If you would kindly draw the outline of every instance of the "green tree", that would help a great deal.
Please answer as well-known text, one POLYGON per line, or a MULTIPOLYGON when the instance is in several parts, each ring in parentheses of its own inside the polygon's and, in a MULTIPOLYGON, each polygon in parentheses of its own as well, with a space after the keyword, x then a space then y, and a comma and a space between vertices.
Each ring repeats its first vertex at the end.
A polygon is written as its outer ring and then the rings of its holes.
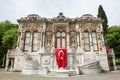
POLYGON ((16 46, 17 39, 18 35, 18 29, 16 28, 11 28, 11 29, 6 31, 3 36, 2 41, 4 47, 9 48, 15 48, 16 46))
POLYGON ((102 19, 103 21, 102 26, 103 24, 103 31, 104 37, 107 33, 108 25, 108 20, 105 12, 101 4, 100 6, 99 4, 98 13, 97 17, 102 19))
POLYGON ((3 60, 4 55, 7 53, 7 50, 8 48, 13 48, 13 45, 15 45, 16 42, 16 35, 17 35, 16 30, 18 29, 18 25, 17 24, 14 24, 7 20, 3 22, 0 22, 0 66, 1 66, 3 60), (13 37, 11 37, 12 35, 14 35, 14 40, 13 37), (7 40, 9 40, 7 41, 7 40), (11 41, 11 40, 13 40, 11 41), (14 43, 12 44, 12 43, 14 43), (11 35, 11 36, 10 35, 11 35), (6 37, 7 36, 7 37, 6 37), (9 37, 8 36, 9 36, 9 37))
POLYGON ((120 26, 113 26, 108 28, 108 32, 105 38, 105 42, 109 47, 114 49, 115 54, 117 58, 120 58, 120 26))

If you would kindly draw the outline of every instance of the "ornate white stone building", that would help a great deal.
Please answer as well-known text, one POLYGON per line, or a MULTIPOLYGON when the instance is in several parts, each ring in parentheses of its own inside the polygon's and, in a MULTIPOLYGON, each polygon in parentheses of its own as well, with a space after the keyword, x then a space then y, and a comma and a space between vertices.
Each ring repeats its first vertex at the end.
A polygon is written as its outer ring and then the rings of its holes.
MULTIPOLYGON (((97 69, 96 71, 102 70, 109 71, 108 62, 105 45, 104 44, 104 43, 102 22, 104 22, 99 18, 94 17, 90 14, 86 14, 80 17, 74 18, 69 18, 64 16, 63 13, 58 13, 60 14, 56 17, 52 18, 43 18, 38 15, 34 14, 31 14, 26 17, 19 19, 18 18, 19 28, 19 33, 17 46, 16 51, 14 54, 14 57, 12 69, 14 70, 18 70, 33 69, 33 70, 38 68, 38 67, 47 69, 49 71, 53 71, 58 69, 57 66, 55 55, 55 49, 58 48, 66 48, 67 50, 67 66, 66 70, 76 70, 76 68, 78 72, 76 73, 82 72, 84 75, 87 69, 89 69, 90 73, 94 73, 95 69, 97 69), (29 67, 33 66, 33 68, 31 68, 29 67)), ((85 74, 89 74, 89 72, 88 72, 85 74)))

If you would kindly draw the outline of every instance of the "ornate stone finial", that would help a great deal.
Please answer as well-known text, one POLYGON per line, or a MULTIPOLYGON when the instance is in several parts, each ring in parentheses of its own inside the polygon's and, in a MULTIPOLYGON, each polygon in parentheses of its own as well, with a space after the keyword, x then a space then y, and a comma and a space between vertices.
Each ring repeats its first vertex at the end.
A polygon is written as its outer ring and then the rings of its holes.
POLYGON ((59 15, 63 15, 62 11, 61 13, 60 11, 59 15))

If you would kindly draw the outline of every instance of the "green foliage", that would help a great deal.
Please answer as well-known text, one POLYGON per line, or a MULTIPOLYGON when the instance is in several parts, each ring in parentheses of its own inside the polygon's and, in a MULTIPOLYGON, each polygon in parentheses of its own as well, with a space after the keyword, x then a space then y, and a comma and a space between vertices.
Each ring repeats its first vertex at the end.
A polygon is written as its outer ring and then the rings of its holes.
POLYGON ((17 46, 15 46, 17 41, 18 31, 17 33, 17 28, 11 28, 11 29, 5 32, 2 39, 3 46, 5 46, 7 48, 15 48, 17 46))
POLYGON ((117 58, 116 61, 116 65, 120 65, 120 58, 117 58))
POLYGON ((7 20, 3 22, 0 22, 0 67, 1 65, 3 60, 3 56, 7 53, 7 49, 10 48, 15 48, 16 43, 17 39, 17 36, 18 32, 17 34, 18 26, 19 25, 11 23, 11 22, 7 20))
POLYGON ((109 47, 114 49, 115 54, 117 58, 120 58, 120 26, 113 26, 109 28, 108 31, 108 32, 105 38, 105 42, 109 47))
POLYGON ((103 27, 103 29, 104 37, 107 33, 108 25, 108 22, 106 14, 101 4, 98 9, 98 13, 97 17, 102 19, 104 22, 102 23, 103 27))

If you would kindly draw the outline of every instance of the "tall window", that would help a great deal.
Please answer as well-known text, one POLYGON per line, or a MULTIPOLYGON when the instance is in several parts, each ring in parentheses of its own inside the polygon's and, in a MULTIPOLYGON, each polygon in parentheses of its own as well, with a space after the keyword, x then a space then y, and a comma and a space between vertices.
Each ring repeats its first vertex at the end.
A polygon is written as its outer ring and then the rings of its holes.
POLYGON ((94 30, 91 34, 92 42, 93 46, 93 50, 96 51, 98 50, 98 46, 97 41, 96 32, 94 30))
POLYGON ((38 49, 38 32, 34 32, 33 35, 33 39, 32 43, 33 41, 32 46, 32 51, 37 51, 38 49))
POLYGON ((63 30, 63 32, 59 32, 59 30, 56 34, 56 48, 66 48, 66 34, 63 30))
POLYGON ((30 38, 30 32, 26 32, 25 34, 25 38, 24 47, 24 51, 29 51, 30 38))
POLYGON ((85 31, 84 34, 84 47, 85 51, 89 51, 90 49, 90 42, 89 35, 88 31, 85 31))

